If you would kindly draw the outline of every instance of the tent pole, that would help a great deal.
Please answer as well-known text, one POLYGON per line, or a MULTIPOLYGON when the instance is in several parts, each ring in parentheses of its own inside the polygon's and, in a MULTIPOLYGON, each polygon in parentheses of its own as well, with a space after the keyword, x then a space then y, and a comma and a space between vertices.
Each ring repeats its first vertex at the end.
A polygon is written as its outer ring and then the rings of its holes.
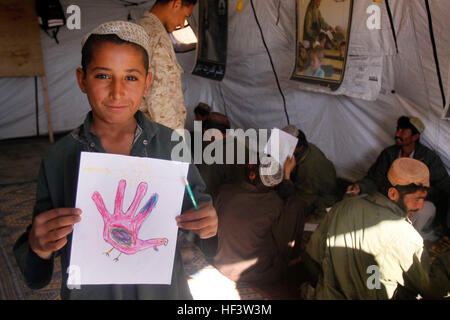
POLYGON ((45 72, 42 76, 43 87, 44 93, 44 98, 46 111, 48 128, 49 134, 49 139, 50 143, 54 143, 54 139, 51 121, 50 109, 49 102, 47 87, 46 77, 45 72))
POLYGON ((39 116, 38 99, 38 91, 37 78, 35 75, 34 79, 35 89, 35 109, 36 115, 35 113, 36 127, 36 131, 38 137, 40 135, 39 130, 39 116))
POLYGON ((386 0, 385 2, 388 15, 389 18, 392 31, 395 44, 396 48, 397 55, 399 53, 397 39, 396 32, 393 20, 392 12, 390 8, 389 1, 390 0, 386 0))
POLYGON ((436 67, 436 71, 437 75, 442 98, 443 102, 443 107, 445 110, 446 104, 446 100, 444 88, 440 69, 439 60, 433 28, 433 24, 432 19, 431 12, 428 0, 425 0, 425 3, 427 12, 429 27, 430 38, 432 45, 433 53, 436 67))

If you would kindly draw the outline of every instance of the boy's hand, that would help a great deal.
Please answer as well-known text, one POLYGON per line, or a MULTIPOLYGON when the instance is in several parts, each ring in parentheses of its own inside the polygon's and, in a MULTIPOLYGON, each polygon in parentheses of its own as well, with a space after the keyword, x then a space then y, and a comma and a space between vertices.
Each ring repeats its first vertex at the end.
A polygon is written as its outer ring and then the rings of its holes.
POLYGON ((218 222, 216 211, 212 205, 205 203, 201 203, 199 206, 199 210, 197 211, 193 208, 180 215, 176 217, 178 227, 187 230, 191 230, 195 233, 202 239, 206 239, 214 236, 217 234, 218 222))
POLYGON ((73 208, 59 208, 41 213, 35 217, 29 236, 29 244, 31 249, 39 256, 43 259, 50 259, 52 252, 56 251, 62 248, 67 242, 66 236, 71 233, 73 229, 73 225, 81 220, 81 210, 73 208))

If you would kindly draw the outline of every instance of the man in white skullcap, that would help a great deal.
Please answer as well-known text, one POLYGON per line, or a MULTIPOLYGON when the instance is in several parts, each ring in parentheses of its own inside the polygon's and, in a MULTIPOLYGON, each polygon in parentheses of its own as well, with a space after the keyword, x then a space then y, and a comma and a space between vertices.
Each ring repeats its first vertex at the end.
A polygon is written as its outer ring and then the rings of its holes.
POLYGON ((335 205, 313 234, 307 246, 303 261, 311 272, 316 299, 370 299, 394 299, 415 298, 419 293, 422 297, 431 298, 444 297, 450 293, 450 252, 436 258, 435 262, 431 265, 421 236, 412 225, 409 217, 422 209, 430 186, 430 174, 426 165, 418 160, 407 158, 400 158, 394 161, 387 174, 388 183, 384 189, 384 194, 377 193, 357 198, 348 198, 335 205))
POLYGON ((386 184, 386 175, 392 163, 397 159, 401 157, 407 157, 419 160, 426 164, 430 172, 430 181, 431 189, 423 209, 420 213, 411 218, 417 230, 421 233, 425 240, 433 240, 435 236, 432 229, 430 228, 434 218, 434 231, 441 235, 448 234, 447 216, 450 209, 449 203, 450 195, 450 178, 444 165, 439 157, 434 151, 423 145, 420 141, 420 137, 426 128, 423 123, 419 118, 411 116, 401 116, 397 121, 397 128, 395 134, 395 144, 383 150, 375 162, 369 169, 367 175, 361 180, 349 186, 346 193, 351 196, 378 191, 386 184))
MULTIPOLYGON (((73 226, 91 212, 81 212, 75 205, 79 164, 81 152, 107 153, 138 157, 150 157, 170 161, 171 152, 177 143, 171 141, 173 130, 151 121, 138 110, 141 102, 150 87, 151 75, 148 71, 148 35, 142 27, 133 23, 122 21, 115 21, 105 23, 97 27, 82 40, 82 66, 75 71, 81 91, 86 94, 92 110, 88 113, 83 124, 68 135, 62 138, 48 151, 42 162, 37 184, 37 191, 32 223, 17 241, 14 247, 15 256, 26 283, 30 288, 37 289, 45 287, 52 278, 54 259, 57 255, 61 257, 61 299, 192 299, 183 269, 180 252, 176 248, 171 285, 83 285, 78 288, 70 289, 67 285, 73 226)), ((204 193, 204 184, 195 166, 190 164, 187 178, 198 203, 199 211, 195 210, 186 191, 181 209, 182 215, 175 217, 178 227, 195 232, 202 239, 214 236, 217 231, 217 215, 211 204, 211 197, 204 193)))
MULTIPOLYGON (((287 269, 291 248, 288 241, 296 234, 297 220, 297 214, 284 211, 284 203, 274 189, 283 179, 283 172, 281 167, 273 158, 271 160, 263 164, 248 164, 246 170, 247 180, 233 184, 226 184, 221 187, 215 202, 215 207, 218 213, 220 227, 218 233, 218 246, 214 261, 215 266, 230 279, 237 281, 257 282, 259 284, 281 281, 287 269)), ((303 224, 299 229, 303 230, 303 224)))
POLYGON ((186 117, 186 110, 182 88, 181 76, 184 71, 177 61, 172 41, 169 34, 178 28, 183 28, 186 20, 192 13, 197 0, 157 0, 154 6, 147 12, 142 17, 138 24, 142 26, 149 35, 150 63, 150 71, 153 75, 153 82, 148 95, 142 104, 140 110, 152 120, 175 130, 183 136, 186 117))

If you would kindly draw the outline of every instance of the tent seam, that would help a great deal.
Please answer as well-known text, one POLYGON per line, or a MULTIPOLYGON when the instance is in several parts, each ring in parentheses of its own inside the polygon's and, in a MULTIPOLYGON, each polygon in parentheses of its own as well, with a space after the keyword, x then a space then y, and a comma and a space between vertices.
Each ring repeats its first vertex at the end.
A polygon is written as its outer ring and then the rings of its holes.
MULTIPOLYGON (((427 118, 428 120, 428 116, 432 110, 431 105, 430 94, 428 85, 426 79, 424 69, 423 57, 420 50, 417 50, 417 54, 421 64, 421 71, 424 85, 426 93, 428 105, 427 108, 427 118)), ((414 31, 414 38, 416 45, 418 44, 417 33, 416 25, 415 24, 415 20, 413 19, 411 11, 411 7, 407 7, 409 8, 409 15, 412 22, 412 24, 414 31)), ((434 149, 437 150, 436 140, 436 132, 433 134, 435 135, 433 140, 434 144, 434 149)))

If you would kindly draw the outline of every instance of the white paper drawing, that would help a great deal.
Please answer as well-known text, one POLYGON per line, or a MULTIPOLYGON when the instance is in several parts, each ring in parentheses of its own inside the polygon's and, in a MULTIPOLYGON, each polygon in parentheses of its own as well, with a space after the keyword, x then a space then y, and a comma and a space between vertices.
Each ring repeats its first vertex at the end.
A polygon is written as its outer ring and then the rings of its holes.
POLYGON ((189 164, 164 160, 116 155, 111 154, 82 152, 81 156, 76 201, 76 207, 82 210, 81 221, 75 225, 72 238, 70 266, 76 266, 80 276, 68 278, 68 285, 103 284, 170 284, 171 280, 178 230, 175 219, 181 212, 182 204, 185 188, 184 179, 187 175, 189 164))
POLYGON ((284 163, 288 156, 292 156, 294 152, 295 148, 297 144, 298 138, 295 137, 277 128, 273 128, 271 131, 271 135, 264 149, 265 153, 272 156, 275 160, 279 162, 282 167, 284 167, 284 163))

